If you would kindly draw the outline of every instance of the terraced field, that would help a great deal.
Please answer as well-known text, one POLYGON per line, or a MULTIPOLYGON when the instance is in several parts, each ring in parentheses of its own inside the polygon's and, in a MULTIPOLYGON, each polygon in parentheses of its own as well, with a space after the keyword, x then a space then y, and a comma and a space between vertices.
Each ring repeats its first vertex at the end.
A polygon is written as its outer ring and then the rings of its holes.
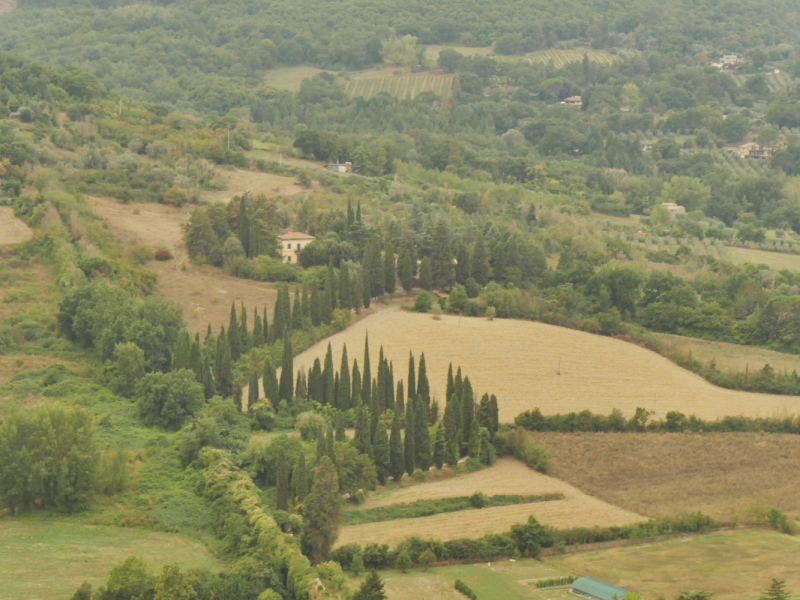
POLYGON ((551 49, 530 53, 525 55, 526 59, 536 62, 547 63, 552 60, 555 67, 559 68, 569 64, 582 61, 585 54, 590 61, 606 64, 610 64, 615 60, 614 56, 606 52, 588 49, 581 49, 559 50, 551 49))
POLYGON ((359 78, 348 81, 345 87, 345 92, 349 98, 358 97, 369 99, 379 93, 384 92, 401 99, 412 99, 424 92, 432 92, 444 99, 449 98, 452 94, 454 76, 441 73, 409 73, 409 74, 359 78))

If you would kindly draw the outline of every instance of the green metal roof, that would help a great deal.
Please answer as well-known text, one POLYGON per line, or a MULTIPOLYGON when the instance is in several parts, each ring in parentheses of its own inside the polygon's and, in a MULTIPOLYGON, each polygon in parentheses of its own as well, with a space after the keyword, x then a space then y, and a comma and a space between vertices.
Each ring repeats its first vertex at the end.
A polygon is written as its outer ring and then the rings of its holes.
POLYGON ((573 582, 570 587, 570 591, 585 596, 598 600, 620 600, 629 593, 628 591, 604 582, 588 577, 580 577, 573 582))

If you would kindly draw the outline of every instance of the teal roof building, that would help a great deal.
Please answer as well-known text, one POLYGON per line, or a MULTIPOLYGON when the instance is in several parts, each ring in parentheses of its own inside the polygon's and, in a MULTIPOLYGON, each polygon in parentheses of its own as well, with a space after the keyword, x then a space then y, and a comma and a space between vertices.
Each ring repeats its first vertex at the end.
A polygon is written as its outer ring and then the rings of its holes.
POLYGON ((580 577, 573 582, 570 587, 570 592, 583 597, 589 600, 620 600, 629 593, 628 591, 604 582, 588 577, 580 577))

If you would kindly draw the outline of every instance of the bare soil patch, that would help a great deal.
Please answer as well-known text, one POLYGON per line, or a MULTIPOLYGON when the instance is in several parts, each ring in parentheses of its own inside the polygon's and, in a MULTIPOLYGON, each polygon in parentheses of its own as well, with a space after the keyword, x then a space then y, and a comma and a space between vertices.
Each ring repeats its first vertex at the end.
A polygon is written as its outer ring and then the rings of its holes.
POLYGON ((748 518, 752 507, 758 505, 778 508, 794 520, 800 520, 800 498, 797 493, 800 483, 800 436, 768 434, 736 433, 695 434, 531 433, 531 438, 552 453, 555 475, 583 491, 620 507, 652 517, 667 516, 696 511, 721 519, 735 517, 748 518))
MULTIPOLYGON (((19 244, 28 240, 33 236, 32 230, 21 220, 14 216, 12 207, 0 207, 0 246, 7 246, 19 244)), ((4 13, 2 0, 0 0, 0 14, 4 13)))
POLYGON ((740 415, 768 417, 800 413, 800 397, 747 393, 719 388, 656 353, 624 341, 535 322, 498 319, 493 320, 448 316, 435 320, 429 315, 394 310, 382 311, 309 349, 295 359, 295 367, 309 369, 316 357, 323 361, 329 340, 332 345, 335 364, 339 364, 343 342, 347 344, 349 356, 362 363, 365 333, 369 332, 371 364, 377 364, 379 347, 383 345, 385 355, 393 362, 395 378, 406 377, 409 351, 413 351, 416 360, 424 352, 432 392, 442 405, 448 365, 461 366, 464 373, 470 377, 477 399, 486 391, 498 396, 501 422, 510 422, 521 412, 538 407, 547 414, 587 410, 606 414, 617 407, 630 417, 637 407, 644 407, 660 417, 673 410, 709 419, 740 415))
POLYGON ((559 528, 623 525, 643 521, 645 517, 609 504, 586 494, 566 483, 531 470, 516 459, 506 458, 498 461, 493 467, 469 474, 429 484, 416 485, 373 496, 362 507, 366 508, 468 495, 478 491, 487 495, 504 494, 518 494, 539 495, 547 493, 562 493, 565 499, 482 509, 478 512, 464 511, 411 519, 402 519, 342 527, 337 544, 378 542, 392 544, 412 535, 429 536, 444 540, 480 536, 491 533, 499 533, 509 530, 512 525, 524 522, 532 515, 542 523, 559 528))
POLYGON ((17 5, 16 0, 0 0, 0 15, 5 14, 11 13, 16 9, 17 5))
POLYGON ((308 191, 296 183, 294 178, 255 171, 236 169, 219 169, 217 175, 217 179, 225 184, 228 189, 220 191, 201 191, 201 199, 211 202, 228 202, 234 197, 248 191, 253 195, 265 194, 268 198, 276 195, 289 196, 308 191))

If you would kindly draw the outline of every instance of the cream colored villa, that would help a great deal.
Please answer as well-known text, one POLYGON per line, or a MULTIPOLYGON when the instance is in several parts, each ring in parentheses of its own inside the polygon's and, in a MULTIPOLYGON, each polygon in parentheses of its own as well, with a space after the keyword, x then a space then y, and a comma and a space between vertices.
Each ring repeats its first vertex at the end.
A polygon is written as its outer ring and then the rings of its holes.
POLYGON ((292 263, 296 264, 299 262, 298 257, 300 250, 313 241, 315 237, 309 234, 299 232, 287 231, 277 237, 281 244, 282 258, 284 263, 292 263))

